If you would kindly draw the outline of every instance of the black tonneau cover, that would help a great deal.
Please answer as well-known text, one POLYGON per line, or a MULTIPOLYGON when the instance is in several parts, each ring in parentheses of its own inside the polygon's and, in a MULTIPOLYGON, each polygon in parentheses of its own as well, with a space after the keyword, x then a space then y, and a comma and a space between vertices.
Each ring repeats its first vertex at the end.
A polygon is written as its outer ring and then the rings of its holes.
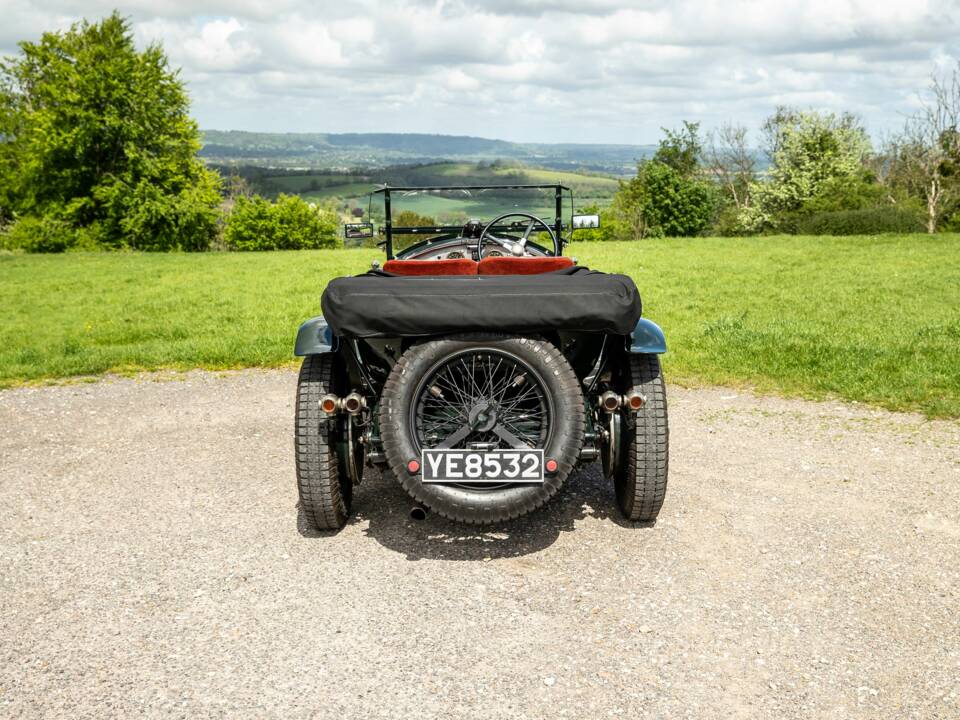
POLYGON ((340 278, 331 281, 324 292, 321 301, 324 316, 336 335, 355 337, 423 336, 469 331, 501 331, 528 333, 552 330, 603 332, 626 335, 633 330, 641 314, 641 301, 635 284, 629 276, 591 271, 581 266, 566 270, 535 275, 475 276, 399 276, 377 271, 360 276, 340 278))

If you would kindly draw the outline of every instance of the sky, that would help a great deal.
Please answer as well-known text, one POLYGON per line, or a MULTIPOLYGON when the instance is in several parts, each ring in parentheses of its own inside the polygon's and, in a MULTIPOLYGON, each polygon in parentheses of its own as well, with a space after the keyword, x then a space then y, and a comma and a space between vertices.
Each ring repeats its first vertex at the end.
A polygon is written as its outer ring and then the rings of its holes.
POLYGON ((731 120, 755 130, 776 105, 858 113, 875 138, 900 127, 905 116, 916 111, 932 73, 947 73, 960 60, 960 0, 643 0, 635 2, 604 0, 381 0, 308 1, 304 0, 135 0, 122 4, 92 0, 0 0, 0 53, 12 54, 19 40, 37 39, 44 30, 63 29, 82 17, 95 20, 117 8, 130 19, 139 45, 160 41, 187 84, 201 128, 281 132, 418 132, 471 135, 522 142, 655 143, 664 127, 676 127, 684 120, 700 121, 706 130, 731 120))

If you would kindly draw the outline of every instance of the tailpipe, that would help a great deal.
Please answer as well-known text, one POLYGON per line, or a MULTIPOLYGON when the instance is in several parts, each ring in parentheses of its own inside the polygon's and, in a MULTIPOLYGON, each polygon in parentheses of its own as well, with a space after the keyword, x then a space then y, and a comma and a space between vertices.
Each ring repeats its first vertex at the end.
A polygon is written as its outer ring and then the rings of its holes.
POLYGON ((360 411, 366 407, 366 399, 358 393, 352 392, 342 399, 342 409, 353 416, 361 412, 360 411))
POLYGON ((409 514, 410 518, 417 521, 422 521, 426 519, 428 513, 427 509, 423 506, 419 505, 415 505, 410 509, 409 514))

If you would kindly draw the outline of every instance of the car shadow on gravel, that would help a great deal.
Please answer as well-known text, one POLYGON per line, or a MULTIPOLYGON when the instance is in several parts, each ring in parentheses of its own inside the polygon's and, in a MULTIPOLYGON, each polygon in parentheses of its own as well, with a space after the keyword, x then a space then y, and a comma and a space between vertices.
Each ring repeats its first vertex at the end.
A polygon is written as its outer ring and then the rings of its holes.
MULTIPOLYGON (((639 528, 652 525, 627 522, 621 517, 615 503, 612 482, 603 477, 596 463, 566 481, 560 492, 543 507, 530 514, 512 521, 481 527, 457 523, 433 514, 420 521, 411 519, 409 513, 414 504, 398 483, 369 469, 354 495, 354 512, 349 524, 367 523, 364 533, 388 549, 404 554, 408 560, 433 559, 468 561, 479 561, 522 556, 542 550, 553 544, 562 533, 575 531, 577 522, 589 517, 610 521, 622 527, 639 528)), ((308 530, 301 516, 297 526, 304 537, 323 537, 331 534, 308 530)))

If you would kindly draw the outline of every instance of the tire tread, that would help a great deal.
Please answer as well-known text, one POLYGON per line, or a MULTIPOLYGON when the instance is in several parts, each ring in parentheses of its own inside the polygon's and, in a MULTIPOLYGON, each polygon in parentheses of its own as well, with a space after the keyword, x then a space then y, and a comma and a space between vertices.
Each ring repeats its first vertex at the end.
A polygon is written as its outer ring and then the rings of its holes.
POLYGON ((295 423, 295 455, 297 482, 300 505, 308 522, 317 530, 335 530, 344 527, 350 511, 350 497, 342 490, 337 454, 330 422, 322 415, 319 405, 320 398, 333 390, 334 355, 312 355, 304 358, 298 378, 295 423))
POLYGON ((625 452, 625 461, 615 479, 618 503, 625 517, 633 521, 651 522, 656 520, 665 498, 667 485, 669 457, 669 431, 665 388, 658 355, 632 354, 628 356, 630 389, 646 396, 647 401, 641 410, 635 414, 635 423, 624 432, 625 452))

